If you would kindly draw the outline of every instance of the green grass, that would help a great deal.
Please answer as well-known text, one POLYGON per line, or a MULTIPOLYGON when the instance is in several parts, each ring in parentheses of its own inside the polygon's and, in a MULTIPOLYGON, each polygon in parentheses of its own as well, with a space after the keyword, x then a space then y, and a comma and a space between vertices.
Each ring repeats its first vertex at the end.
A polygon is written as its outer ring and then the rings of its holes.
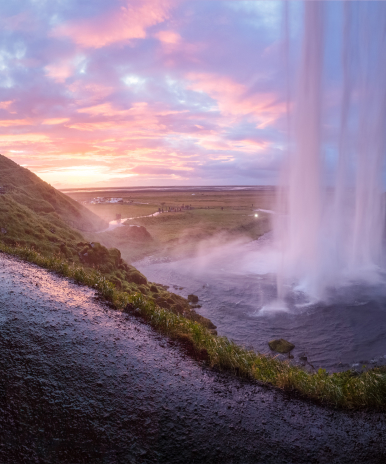
POLYGON ((95 214, 107 221, 111 221, 116 219, 116 214, 121 214, 122 218, 130 218, 153 214, 154 212, 158 211, 158 207, 154 205, 148 205, 144 204, 139 205, 121 204, 85 204, 86 207, 95 214))
POLYGON ((161 307, 153 300, 140 292, 127 293, 121 291, 110 281, 98 271, 70 264, 59 257, 48 257, 26 247, 13 247, 0 242, 0 251, 17 256, 24 260, 31 262, 97 290, 101 296, 123 312, 127 307, 136 308, 137 315, 145 320, 157 331, 169 337, 180 341, 189 348, 190 353, 199 358, 205 360, 211 366, 245 378, 257 380, 274 386, 284 390, 297 392, 303 396, 331 406, 348 409, 375 408, 379 410, 386 410, 386 372, 381 369, 374 369, 357 374, 351 371, 330 374, 321 369, 314 373, 307 372, 303 368, 291 365, 288 361, 282 361, 272 356, 260 354, 237 345, 226 338, 214 335, 204 325, 161 307))
MULTIPOLYGON (((74 228, 83 231, 93 231, 101 229, 107 225, 103 220, 76 201, 54 188, 27 169, 20 166, 4 156, 0 155, 0 185, 6 188, 7 194, 0 197, 6 196, 10 200, 29 211, 30 216, 37 218, 60 221, 62 228, 74 228)), ((8 219, 9 215, 3 215, 0 210, 0 224, 8 219)))
POLYGON ((6 194, 0 194, 0 240, 11 246, 20 245, 37 249, 44 255, 54 255, 61 253, 73 261, 79 262, 79 250, 77 244, 84 240, 81 231, 99 230, 107 226, 107 223, 74 200, 68 197, 37 177, 36 175, 0 154, 0 186, 6 187, 6 194))
MULTIPOLYGON (((108 247, 115 247, 121 250, 123 258, 130 262, 140 259, 147 255, 168 256, 174 258, 178 258, 193 254, 201 246, 203 241, 216 237, 220 241, 227 241, 241 238, 245 240, 254 240, 271 229, 270 215, 263 213, 259 213, 259 217, 255 219, 253 210, 233 207, 216 208, 212 207, 211 209, 201 208, 179 212, 166 213, 152 217, 140 217, 126 221, 126 225, 139 225, 145 227, 153 238, 153 242, 133 243, 129 236, 126 237, 122 229, 96 234, 86 234, 90 240, 96 240, 108 247)), ((116 205, 103 205, 107 211, 110 207, 113 212, 120 212, 120 207, 116 205)), ((121 211, 125 211, 122 205, 121 211)))
POLYGON ((55 213, 37 213, 26 206, 17 202, 13 197, 8 195, 0 195, 0 225, 6 233, 1 234, 1 240, 6 242, 11 245, 18 243, 27 246, 37 246, 43 251, 50 253, 58 252, 62 243, 68 244, 74 244, 83 239, 82 235, 77 231, 71 228, 55 213))
POLYGON ((115 247, 121 250, 123 258, 129 262, 133 262, 150 255, 160 257, 182 258, 194 254, 204 241, 216 237, 222 242, 241 238, 245 240, 257 239, 261 235, 270 230, 270 214, 259 212, 259 218, 254 218, 255 208, 272 209, 275 204, 275 189, 256 191, 251 190, 225 191, 173 191, 154 191, 150 189, 139 191, 123 190, 119 192, 70 191, 66 193, 78 201, 85 202, 86 207, 105 220, 113 220, 118 213, 124 218, 134 218, 127 224, 144 226, 153 238, 153 243, 135 241, 121 232, 111 231, 100 234, 87 233, 87 239, 94 241, 98 241, 107 247, 115 247), (89 203, 95 196, 116 197, 123 197, 124 204, 99 204, 93 205, 89 203), (180 212, 165 213, 155 217, 141 217, 157 212, 159 208, 179 207, 183 204, 191 205, 193 209, 180 212))
MULTIPOLYGON (((275 201, 275 193, 274 189, 260 190, 261 191, 251 190, 201 191, 186 190, 182 186, 181 191, 155 191, 151 189, 134 191, 127 190, 113 191, 104 190, 103 192, 93 191, 66 191, 67 195, 76 200, 82 202, 88 202, 97 196, 114 197, 121 197, 126 202, 133 202, 133 207, 144 208, 154 208, 154 211, 158 211, 158 208, 174 207, 178 207, 183 204, 190 205, 195 208, 233 208, 237 209, 244 208, 256 208, 271 209, 275 201)), ((96 205, 86 204, 91 209, 98 208, 102 205, 96 205)))

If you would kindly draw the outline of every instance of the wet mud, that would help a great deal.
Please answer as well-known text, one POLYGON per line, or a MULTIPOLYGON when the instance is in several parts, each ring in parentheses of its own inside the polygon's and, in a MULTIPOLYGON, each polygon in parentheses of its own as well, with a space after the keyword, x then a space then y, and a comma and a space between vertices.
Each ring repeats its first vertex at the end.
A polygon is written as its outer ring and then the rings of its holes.
POLYGON ((275 389, 247 382, 211 371, 133 317, 113 310, 100 303, 92 289, 79 286, 44 270, 0 254, 0 463, 13 463, 305 463, 386 463, 386 421, 383 413, 337 411, 289 396, 275 389))

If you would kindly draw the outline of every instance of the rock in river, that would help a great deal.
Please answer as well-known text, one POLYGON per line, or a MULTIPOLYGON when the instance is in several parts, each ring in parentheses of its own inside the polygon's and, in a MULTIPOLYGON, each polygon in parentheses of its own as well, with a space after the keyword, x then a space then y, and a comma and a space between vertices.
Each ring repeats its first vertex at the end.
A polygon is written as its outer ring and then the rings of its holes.
POLYGON ((271 340, 268 344, 271 350, 278 352, 283 354, 288 353, 294 349, 295 347, 296 346, 286 340, 282 339, 274 339, 276 340, 271 340))
POLYGON ((199 300, 198 296, 197 296, 193 294, 189 294, 188 296, 188 300, 189 302, 194 304, 198 303, 199 300))

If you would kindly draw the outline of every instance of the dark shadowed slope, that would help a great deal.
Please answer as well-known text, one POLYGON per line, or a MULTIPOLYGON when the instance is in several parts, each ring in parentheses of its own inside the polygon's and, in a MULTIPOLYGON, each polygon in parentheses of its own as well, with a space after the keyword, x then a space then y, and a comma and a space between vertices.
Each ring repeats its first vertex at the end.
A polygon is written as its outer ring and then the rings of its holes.
POLYGON ((75 285, 46 271, 1 254, 0 262, 0 462, 5 464, 44 463, 111 464, 122 463, 219 463, 223 464, 382 463, 386 460, 385 415, 378 413, 348 413, 321 407, 304 401, 288 398, 281 392, 206 370, 148 327, 127 315, 108 309, 95 300, 93 290, 75 285))

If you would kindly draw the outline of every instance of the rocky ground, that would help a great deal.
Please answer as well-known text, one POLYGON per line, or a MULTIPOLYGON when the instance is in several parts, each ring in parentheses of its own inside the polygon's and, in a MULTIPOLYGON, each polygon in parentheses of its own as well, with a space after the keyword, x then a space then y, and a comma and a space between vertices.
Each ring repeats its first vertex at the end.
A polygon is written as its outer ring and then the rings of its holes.
POLYGON ((386 461, 386 420, 384 414, 371 412, 341 412, 291 397, 271 388, 241 381, 209 370, 186 356, 181 349, 155 333, 147 326, 129 316, 110 309, 97 301, 91 289, 78 286, 49 272, 0 254, 0 463, 225 463, 382 463, 386 461))

